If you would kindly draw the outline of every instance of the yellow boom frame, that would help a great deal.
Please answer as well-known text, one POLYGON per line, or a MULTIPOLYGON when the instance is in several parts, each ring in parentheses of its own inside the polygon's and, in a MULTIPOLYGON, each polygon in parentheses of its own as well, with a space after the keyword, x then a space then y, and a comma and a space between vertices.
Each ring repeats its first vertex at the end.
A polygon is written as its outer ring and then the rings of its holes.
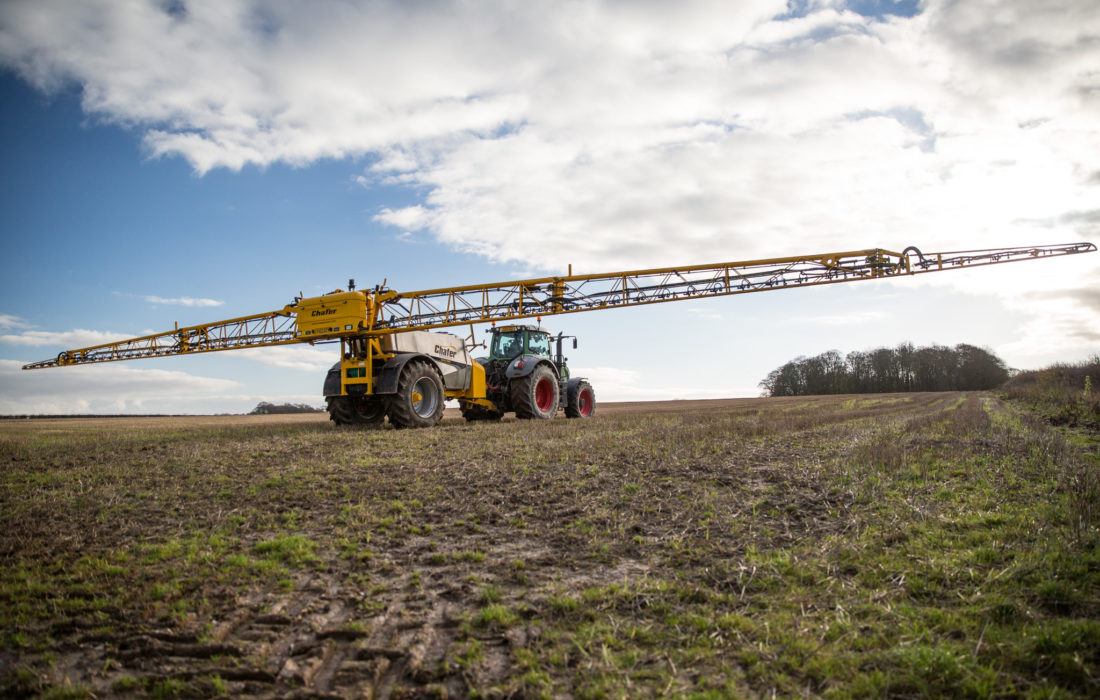
MULTIPOLYGON (((23 370, 300 343, 340 342, 344 384, 367 384, 367 393, 373 392, 372 361, 392 357, 382 346, 381 339, 390 334, 606 309, 783 289, 879 279, 1094 252, 1097 246, 1083 242, 1066 244, 944 252, 924 254, 912 246, 900 253, 878 248, 834 253, 595 274, 556 276, 401 293, 379 287, 371 291, 338 290, 318 297, 298 298, 280 310, 236 318, 62 352, 57 357, 25 365, 23 370)), ((482 374, 482 392, 448 392, 448 396, 484 396, 482 374)))

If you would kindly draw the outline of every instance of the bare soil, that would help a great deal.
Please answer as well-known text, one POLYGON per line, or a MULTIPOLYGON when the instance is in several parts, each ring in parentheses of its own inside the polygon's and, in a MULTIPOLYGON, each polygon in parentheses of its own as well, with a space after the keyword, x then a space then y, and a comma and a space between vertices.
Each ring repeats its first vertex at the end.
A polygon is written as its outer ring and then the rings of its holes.
POLYGON ((0 421, 0 622, 0 691, 10 696, 145 696, 370 697, 756 695, 1090 694, 1096 691, 1100 561, 1090 482, 1096 460, 989 395, 953 393, 601 404, 594 419, 466 424, 451 408, 440 427, 421 431, 335 429, 323 414, 0 421), (1019 639, 1027 632, 1059 631, 1044 648, 1019 639), (1046 586, 1057 570, 1074 590, 1046 586))

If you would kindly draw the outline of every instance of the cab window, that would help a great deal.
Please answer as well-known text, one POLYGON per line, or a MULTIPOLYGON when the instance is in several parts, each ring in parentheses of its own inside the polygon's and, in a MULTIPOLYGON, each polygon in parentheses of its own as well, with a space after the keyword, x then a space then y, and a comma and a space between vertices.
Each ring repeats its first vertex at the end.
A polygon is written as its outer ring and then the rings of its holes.
POLYGON ((531 333, 529 336, 528 345, 529 353, 536 355, 546 357, 550 356, 550 341, 548 335, 541 333, 531 333))
POLYGON ((490 353, 492 357, 505 358, 511 358, 520 354, 522 350, 522 332, 499 333, 494 336, 490 353))

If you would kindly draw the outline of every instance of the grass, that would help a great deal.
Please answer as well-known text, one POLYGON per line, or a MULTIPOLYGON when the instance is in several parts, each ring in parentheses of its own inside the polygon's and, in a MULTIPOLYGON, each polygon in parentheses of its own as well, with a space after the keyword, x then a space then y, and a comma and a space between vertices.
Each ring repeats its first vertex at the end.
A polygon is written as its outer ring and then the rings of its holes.
POLYGON ((953 393, 684 403, 600 414, 595 420, 469 425, 455 420, 425 431, 335 431, 319 421, 228 425, 129 421, 0 422, 0 552, 0 659, 12 661, 0 677, 0 694, 50 697, 272 695, 574 696, 578 697, 807 695, 833 697, 1083 697, 1096 695, 1100 655, 1100 514, 1095 443, 1055 431, 1035 413, 988 394, 953 393))
POLYGON ((1056 364, 1044 369, 1019 372, 1002 387, 1002 391, 1007 398, 1026 402, 1053 424, 1074 427, 1081 426, 1095 431, 1100 430, 1100 355, 1093 355, 1090 359, 1074 364, 1056 364))

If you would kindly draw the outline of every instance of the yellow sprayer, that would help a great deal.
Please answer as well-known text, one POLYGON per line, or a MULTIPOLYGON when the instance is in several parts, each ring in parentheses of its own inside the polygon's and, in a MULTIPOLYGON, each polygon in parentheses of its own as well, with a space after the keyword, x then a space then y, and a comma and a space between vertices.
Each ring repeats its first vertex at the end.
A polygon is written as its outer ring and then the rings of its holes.
POLYGON ((770 259, 580 275, 559 276, 401 293, 381 286, 362 292, 349 280, 348 289, 308 298, 297 297, 283 309, 62 352, 55 358, 23 366, 32 369, 302 343, 340 343, 340 360, 328 371, 323 390, 331 419, 337 424, 377 424, 387 418, 397 428, 433 426, 441 420, 445 400, 457 400, 466 420, 494 420, 511 411, 519 418, 553 418, 562 408, 569 417, 587 418, 595 412, 595 391, 585 378, 571 376, 561 349, 564 339, 576 337, 550 334, 539 326, 514 322, 554 315, 809 286, 878 279, 1093 252, 1096 245, 1080 243, 923 254, 912 246, 899 253, 874 249, 770 259), (487 358, 472 358, 474 324, 493 323, 487 358), (469 326, 466 339, 440 329, 469 326))

